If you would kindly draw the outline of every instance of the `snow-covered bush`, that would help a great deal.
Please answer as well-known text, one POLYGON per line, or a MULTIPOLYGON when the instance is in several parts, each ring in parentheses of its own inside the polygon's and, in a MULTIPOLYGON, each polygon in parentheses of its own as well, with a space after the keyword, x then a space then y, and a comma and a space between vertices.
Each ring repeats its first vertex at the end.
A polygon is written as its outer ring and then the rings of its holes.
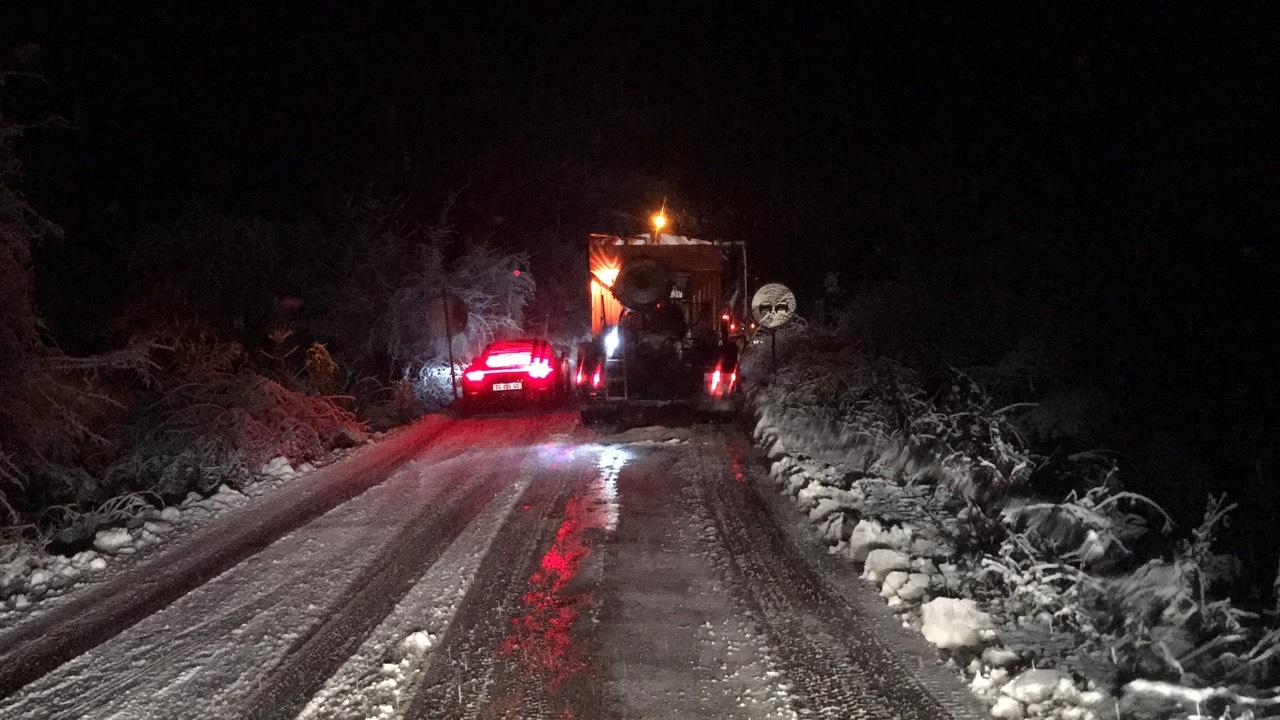
POLYGON ((1054 703, 1080 702, 1070 717, 1102 717, 1181 718, 1193 711, 1204 717, 1238 717, 1260 697, 1267 704, 1276 692, 1280 637, 1273 617, 1260 617, 1227 598, 1240 564, 1211 548, 1232 507, 1220 498, 1210 498, 1202 523, 1178 544, 1155 534, 1176 532, 1169 514, 1148 497, 1125 489, 1115 455, 1096 451, 1036 451, 1008 418, 1026 405, 1000 406, 968 373, 952 369, 930 378, 892 361, 866 356, 832 332, 810 328, 779 336, 780 367, 772 373, 767 348, 745 361, 756 420, 755 437, 772 461, 771 473, 836 554, 866 563, 864 574, 910 626, 923 627, 917 604, 933 598, 968 598, 990 613, 1002 644, 1000 667, 988 672, 970 660, 978 649, 952 650, 974 677, 972 686, 1007 717, 1041 716, 1054 706, 1011 697, 1000 684, 1027 659, 1087 678, 1089 691, 1054 694, 1054 703), (1188 707, 1185 699, 1204 698, 1204 707, 1188 707), (1157 679, 1177 684, 1147 687, 1157 679))
MULTIPOLYGON (((780 373, 759 388, 777 404, 802 409, 808 417, 848 430, 847 442, 868 447, 865 469, 891 474, 913 482, 948 483, 979 505, 997 501, 1028 481, 1036 462, 1003 410, 965 373, 952 367, 933 392, 926 391, 924 377, 899 362, 888 358, 873 358, 855 351, 838 335, 816 328, 789 331, 780 338, 780 373)), ((767 376, 769 352, 759 347, 744 362, 745 374, 758 378, 767 376)))
POLYGON ((1083 567, 1119 564, 1132 555, 1128 545, 1149 531, 1153 515, 1162 522, 1161 529, 1165 532, 1172 530, 1172 521, 1161 507, 1145 496, 1129 492, 1117 492, 1105 481, 1079 495, 1073 490, 1060 502, 1009 503, 1002 512, 1003 523, 1013 532, 1025 534, 1046 552, 1083 567))
POLYGON ((334 226, 321 232, 316 240, 322 255, 333 258, 334 267, 342 269, 299 289, 306 309, 296 321, 302 335, 327 339, 327 347, 339 364, 356 372, 361 380, 350 387, 363 408, 394 396, 388 391, 398 383, 414 387, 424 410, 447 404, 447 371, 448 339, 434 332, 428 310, 446 292, 461 299, 468 309, 465 317, 454 318, 456 336, 452 340, 455 361, 463 362, 493 339, 522 333, 524 309, 535 289, 526 254, 503 252, 485 243, 455 244, 450 200, 432 225, 423 226, 402 202, 365 199, 348 200, 334 226))
POLYGON ((1056 560, 1038 550, 1025 534, 1010 534, 997 551, 986 555, 982 561, 983 577, 996 583, 1006 599, 1006 607, 1014 613, 1032 618, 1044 612, 1052 627, 1059 631, 1067 628, 1093 630, 1081 604, 1082 596, 1098 591, 1095 581, 1078 568, 1056 560))
POLYGON ((1280 653, 1280 631, 1263 629, 1256 614, 1237 609, 1228 598, 1213 593, 1213 587, 1222 577, 1225 559, 1213 552, 1212 544, 1235 505, 1227 505, 1223 497, 1210 498, 1201 525, 1192 531, 1191 537, 1181 542, 1173 557, 1152 559, 1132 573, 1114 580, 1109 588, 1112 629, 1117 637, 1113 645, 1116 662, 1127 675, 1182 681, 1197 685, 1205 681, 1259 683, 1276 681, 1276 655, 1280 653))
POLYGON ((166 497, 181 497, 191 490, 206 491, 220 484, 246 478, 249 470, 278 455, 298 462, 313 459, 333 447, 335 434, 346 427, 363 428, 356 416, 327 397, 303 394, 248 368, 243 353, 235 344, 209 343, 196 339, 170 338, 172 350, 160 359, 162 372, 157 381, 138 395, 121 428, 121 438, 129 452, 104 474, 107 479, 138 477, 144 489, 153 489, 166 497))

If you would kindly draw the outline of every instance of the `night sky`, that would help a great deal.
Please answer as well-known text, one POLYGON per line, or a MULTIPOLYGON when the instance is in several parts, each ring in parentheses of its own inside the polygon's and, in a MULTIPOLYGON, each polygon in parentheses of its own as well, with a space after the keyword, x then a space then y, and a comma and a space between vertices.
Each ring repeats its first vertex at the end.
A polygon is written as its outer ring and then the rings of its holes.
POLYGON ((227 211, 278 217, 320 212, 338 196, 367 190, 408 195, 429 209, 451 190, 463 188, 461 231, 521 243, 553 231, 617 230, 666 196, 692 232, 750 241, 762 260, 756 269, 798 279, 818 257, 856 275, 892 269, 877 257, 919 253, 1004 255, 1015 245, 1088 252, 1100 237, 1161 250, 1201 242, 1197 251, 1248 251, 1274 227, 1275 13, 1248 7, 1198 9, 1177 2, 1139 9, 1053 10, 1014 4, 964 12, 941 5, 831 3, 770 10, 708 5, 588 3, 571 9, 520 3, 293 3, 286 9, 176 3, 54 3, 27 3, 3 29, 6 48, 35 42, 43 87, 21 88, 14 115, 57 112, 75 127, 36 134, 26 142, 30 195, 80 243, 116 246, 141 223, 161 221, 194 201, 227 211))
MULTIPOLYGON (((101 324, 149 279, 122 272, 146 233, 193 207, 291 222, 324 214, 347 195, 398 196, 429 219, 453 192, 457 236, 530 251, 541 285, 579 287, 585 233, 640 231, 644 215, 666 199, 680 233, 748 241, 755 279, 792 282, 804 307, 850 301, 877 283, 894 281, 938 306, 957 337, 934 339, 962 363, 990 363, 1027 336, 1042 339, 1069 365, 1068 379, 1131 401, 1126 422, 1162 415, 1168 433, 1223 448, 1247 426, 1250 447, 1277 446, 1275 351, 1277 189, 1277 5, 1163 3, 1048 7, 1040 3, 985 4, 968 10, 943 3, 789 3, 773 8, 725 3, 381 3, 199 4, 172 2, 33 2, 7 7, 0 33, 5 68, 39 73, 43 79, 12 78, 5 89, 7 117, 32 120, 56 113, 70 125, 31 131, 21 142, 28 198, 67 231, 65 239, 39 247, 41 301, 61 344, 92 351, 101 324), (840 289, 823 298, 828 272, 840 289)), ((1146 440, 1120 432, 1121 446, 1140 447, 1146 440)))

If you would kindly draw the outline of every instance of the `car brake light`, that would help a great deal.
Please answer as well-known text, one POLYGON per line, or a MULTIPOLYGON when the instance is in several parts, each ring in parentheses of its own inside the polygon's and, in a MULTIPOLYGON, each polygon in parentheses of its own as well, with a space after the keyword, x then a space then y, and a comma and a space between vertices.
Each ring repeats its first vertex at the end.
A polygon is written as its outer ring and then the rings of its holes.
POLYGON ((527 352, 505 352, 501 353, 496 353, 485 358, 485 366, 492 368, 509 368, 526 366, 531 363, 531 353, 527 352))
POLYGON ((543 379, 549 376, 552 371, 548 359, 542 358, 528 365, 526 371, 530 376, 536 379, 543 379))
POLYGON ((710 384, 710 393, 713 394, 717 391, 721 382, 722 376, 720 368, 718 367, 714 369, 711 375, 710 384))
POLYGON ((577 372, 575 381, 577 385, 583 385, 585 378, 585 373, 583 368, 580 366, 577 372))
POLYGON ((592 377, 592 384, 593 388, 599 388, 601 384, 602 377, 601 376, 601 371, 598 367, 594 373, 592 377))
POLYGON ((472 370, 466 372, 464 376, 468 381, 474 382, 478 382, 482 380, 485 374, 483 370, 472 370))

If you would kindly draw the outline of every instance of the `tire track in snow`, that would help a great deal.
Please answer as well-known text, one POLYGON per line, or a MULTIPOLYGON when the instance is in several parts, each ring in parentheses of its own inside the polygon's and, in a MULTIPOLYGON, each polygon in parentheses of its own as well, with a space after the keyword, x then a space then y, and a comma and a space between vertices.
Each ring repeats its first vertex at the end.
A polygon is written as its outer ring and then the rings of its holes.
POLYGON ((284 535, 385 480, 412 453, 450 428, 434 417, 380 446, 372 447, 353 459, 320 469, 306 491, 286 487, 266 497, 291 493, 293 502, 279 507, 261 502, 212 523, 179 545, 104 582, 44 613, 34 614, 0 636, 0 698, 6 697, 74 657, 96 647, 266 547, 284 535))
POLYGON ((688 478, 673 472, 674 464, 687 452, 718 452, 715 437, 695 439, 696 447, 652 447, 638 451, 638 456, 619 477, 618 486, 625 509, 615 537, 610 543, 599 637, 600 652, 610 669, 605 695, 617 704, 619 716, 633 718, 716 718, 722 720, 784 720, 796 717, 770 675, 768 648, 726 586, 723 576, 723 553, 707 549, 706 533, 715 539, 702 502, 692 490, 688 478))
POLYGON ((256 685, 262 667, 268 667, 310 629, 323 624, 365 567, 379 562, 400 531, 452 512, 458 494, 480 482, 475 476, 501 475, 529 451, 520 439, 546 434, 545 422, 469 424, 450 434, 468 436, 471 444, 455 443, 454 459, 438 463, 430 452, 392 479, 281 539, 263 552, 104 645, 80 657, 0 705, 0 716, 32 718, 79 717, 200 717, 241 715, 243 696, 256 685), (499 449, 461 453, 467 447, 484 446, 486 438, 499 449))
POLYGON ((456 502, 448 503, 455 509, 436 522, 405 530, 394 539, 391 551, 353 583, 354 593, 330 614, 325 622, 302 636, 276 666, 267 670, 250 695, 248 716, 260 720, 272 720, 294 717, 324 682, 359 646, 427 570, 498 495, 510 480, 505 472, 487 478, 479 485, 464 492, 456 502))
POLYGON ((577 600, 560 595, 551 572, 538 573, 539 560, 575 562, 564 553, 580 553, 582 548, 560 547, 586 523, 609 522, 607 518, 588 515, 601 510, 593 505, 595 485, 610 471, 604 467, 573 474, 565 472, 532 484, 497 535, 478 572, 476 580, 439 647, 432 652, 435 660, 427 669, 403 716, 407 718, 445 718, 506 717, 527 720, 564 716, 599 717, 594 708, 585 712, 559 705, 583 703, 584 698, 573 694, 576 686, 552 701, 547 690, 560 681, 541 672, 536 660, 540 652, 567 665, 576 664, 564 655, 574 649, 559 643, 570 638, 565 622, 577 617, 577 608, 565 608, 558 602, 577 600), (506 642, 523 627, 532 627, 534 647, 520 647, 506 642), (531 655, 521 653, 533 653, 534 664, 520 662, 531 655))
MULTIPOLYGON (((695 490, 701 495, 716 530, 715 544, 723 549, 733 590, 766 636, 793 709, 799 716, 837 719, 884 720, 979 720, 968 700, 943 705, 937 691, 902 664, 892 650, 876 639, 874 628, 861 617, 861 613, 811 569, 806 559, 793 547, 750 482, 732 469, 744 463, 721 454, 686 455, 687 471, 696 478, 695 490)), ((729 440, 728 453, 745 455, 740 443, 729 440)))
POLYGON ((228 572, 112 640, 75 659, 0 704, 0 716, 29 718, 138 717, 157 715, 168 717, 198 717, 215 709, 209 705, 233 703, 275 655, 284 653, 300 632, 322 624, 363 569, 377 562, 394 540, 394 529, 436 505, 447 507, 459 491, 447 483, 432 483, 423 489, 419 503, 407 505, 396 488, 420 485, 421 474, 451 473, 449 463, 405 470, 359 503, 361 509, 342 508, 283 538, 258 556, 228 572), (369 532, 348 517, 357 511, 367 517, 384 517, 388 525, 369 532))
POLYGON ((516 502, 527 492, 530 482, 547 482, 542 473, 571 472, 570 464, 557 459, 552 452, 551 464, 524 468, 520 480, 503 491, 473 522, 342 667, 311 700, 298 716, 298 720, 396 719, 401 717, 406 703, 413 695, 425 670, 439 660, 439 640, 446 632, 477 577, 482 562, 493 547, 494 540, 516 502))

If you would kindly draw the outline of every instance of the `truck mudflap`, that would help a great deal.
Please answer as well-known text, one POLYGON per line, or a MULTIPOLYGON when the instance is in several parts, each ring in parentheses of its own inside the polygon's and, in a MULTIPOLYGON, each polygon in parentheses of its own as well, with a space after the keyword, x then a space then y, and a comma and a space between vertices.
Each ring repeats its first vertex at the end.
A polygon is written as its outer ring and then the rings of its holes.
POLYGON ((583 423, 587 425, 607 425, 625 428, 653 425, 674 426, 701 423, 730 423, 736 418, 741 407, 741 398, 735 395, 728 398, 713 399, 707 398, 671 400, 605 399, 588 399, 580 402, 579 407, 583 423))

